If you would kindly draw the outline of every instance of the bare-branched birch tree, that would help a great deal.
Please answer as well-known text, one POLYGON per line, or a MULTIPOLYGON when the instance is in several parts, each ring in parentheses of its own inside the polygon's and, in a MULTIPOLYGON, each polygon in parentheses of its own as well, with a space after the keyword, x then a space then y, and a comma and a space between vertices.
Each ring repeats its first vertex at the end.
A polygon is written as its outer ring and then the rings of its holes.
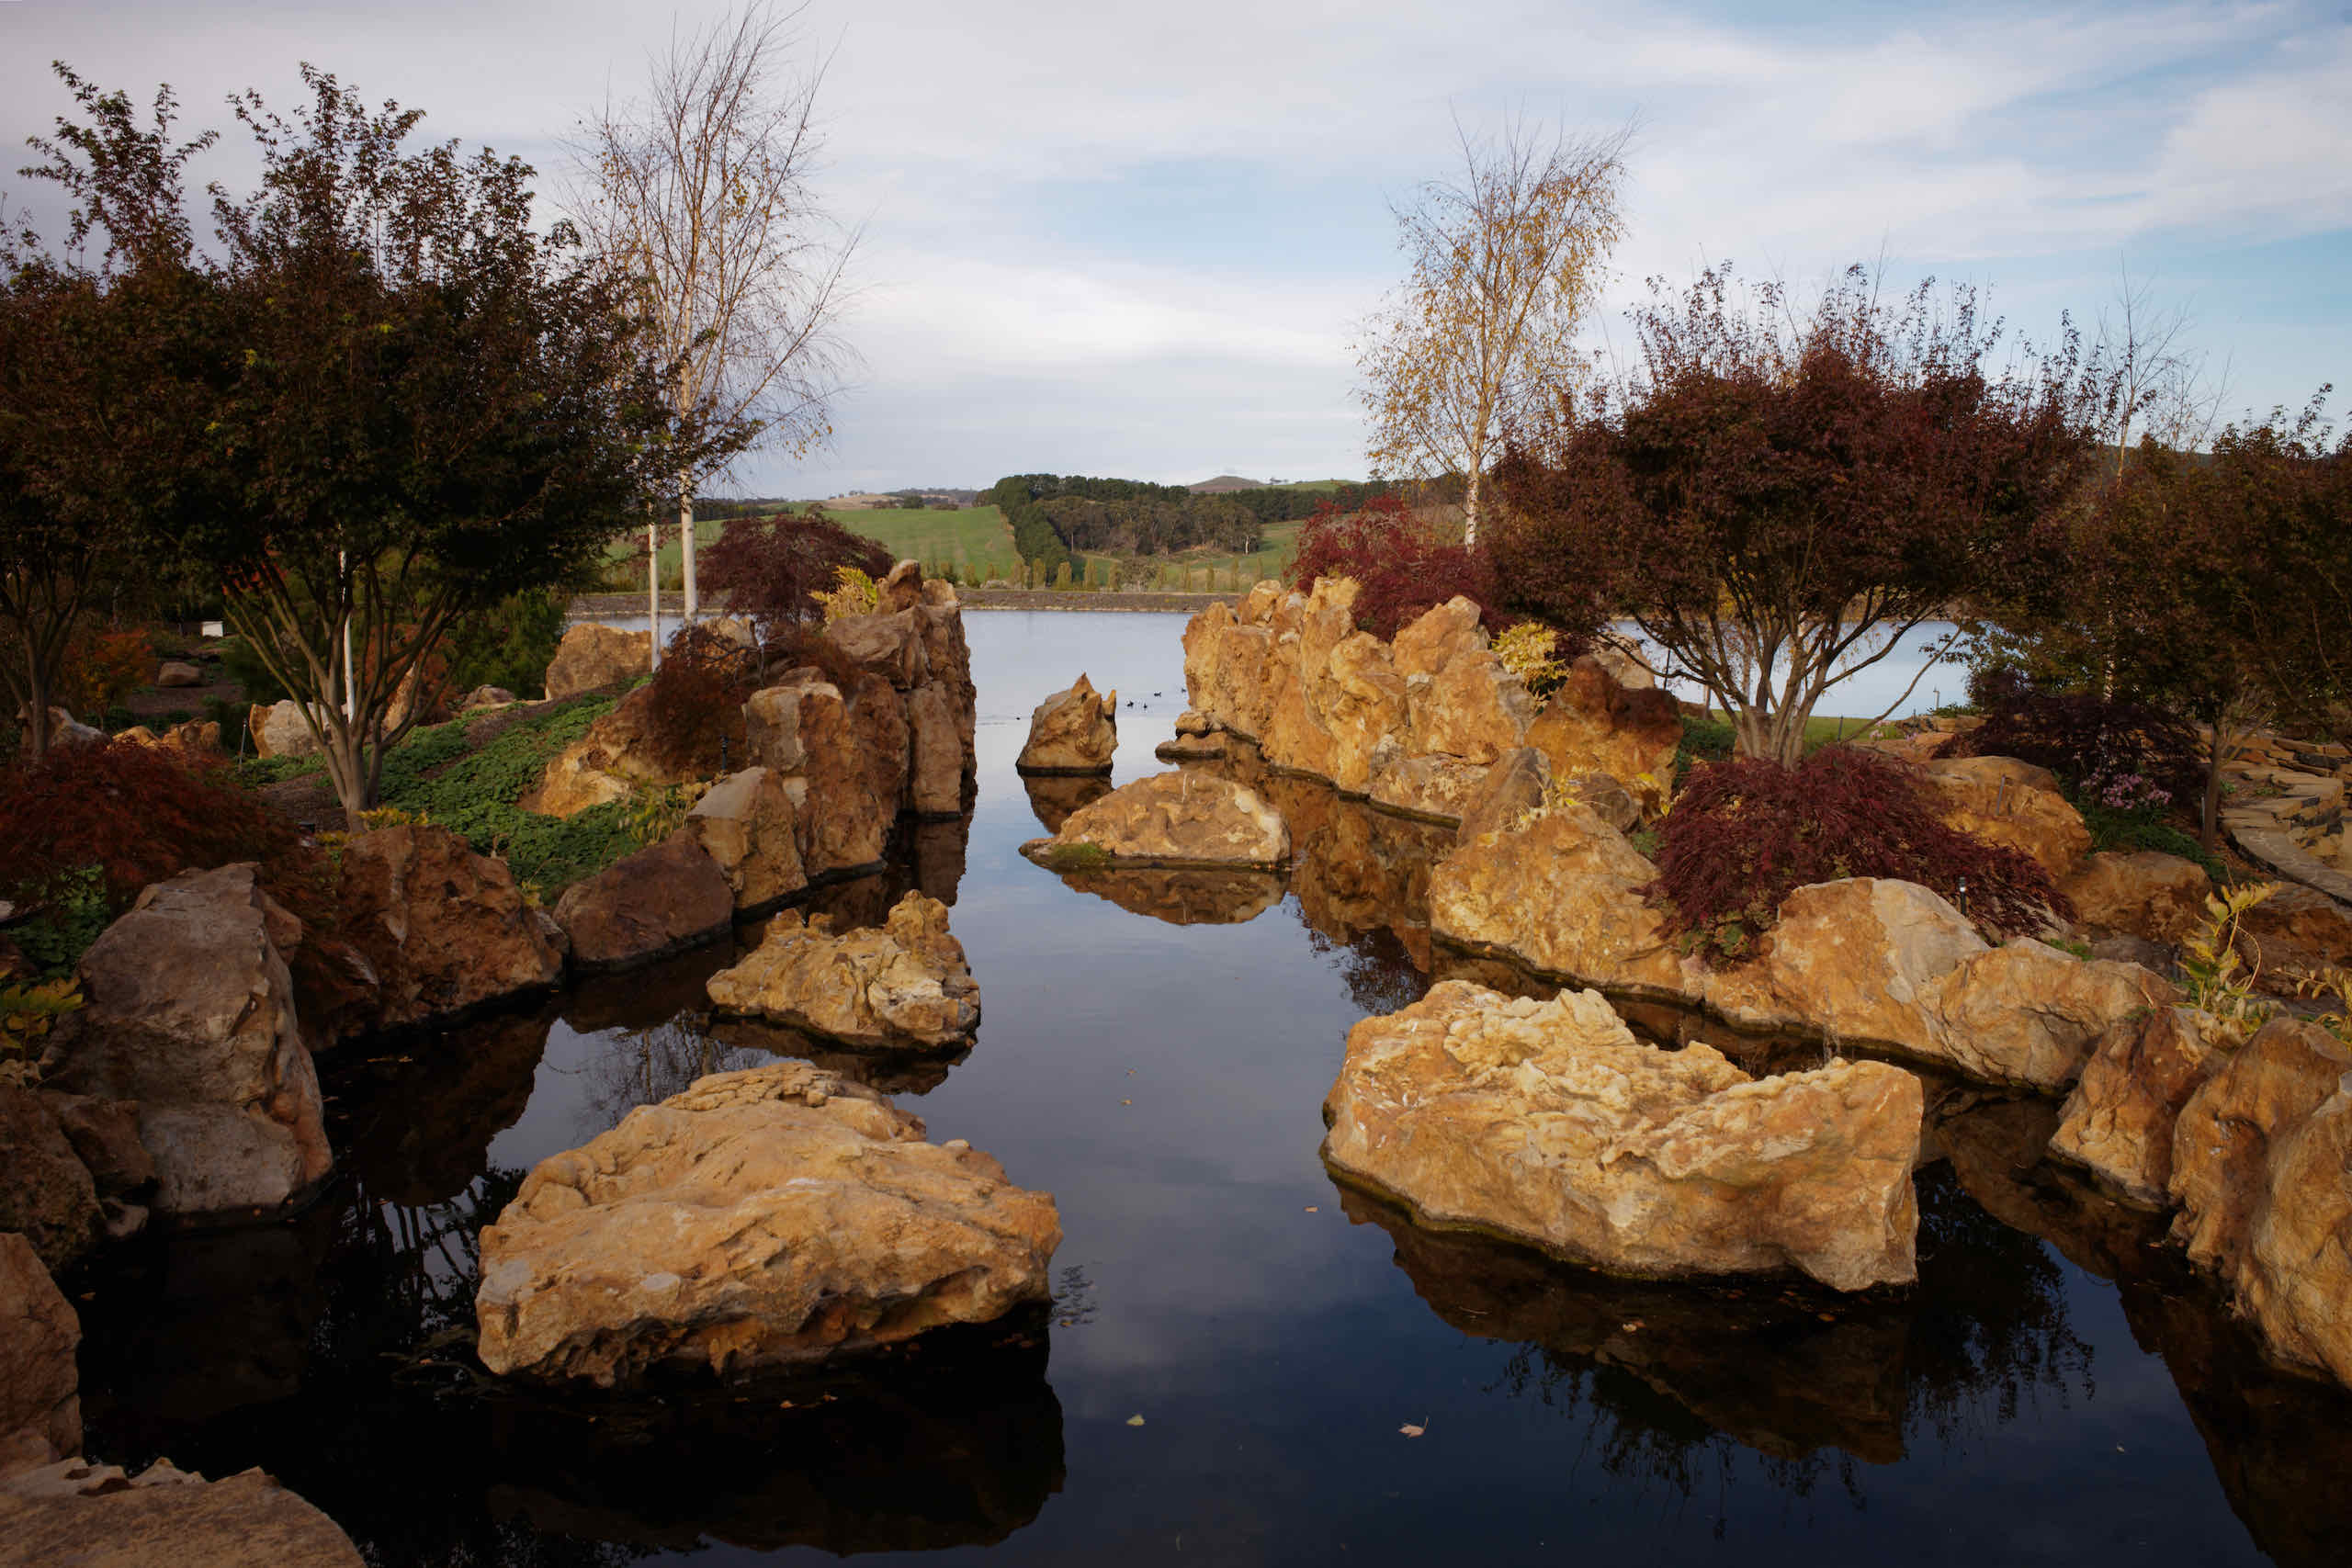
POLYGON ((1455 181, 1430 181, 1394 209, 1409 276, 1369 320, 1358 348, 1359 396, 1372 421, 1369 454, 1374 476, 1420 479, 1457 471, 1465 478, 1464 537, 1475 544, 1483 514, 1484 479, 1513 424, 1565 404, 1589 367, 1573 339, 1578 322, 1600 291, 1606 255, 1623 231, 1622 199, 1632 126, 1597 136, 1547 135, 1541 125, 1512 117, 1493 139, 1476 138, 1458 126, 1464 170, 1455 181))
MULTIPOLYGON (((797 458, 831 436, 831 408, 854 356, 837 333, 856 233, 842 231, 819 202, 812 181, 823 142, 814 115, 824 63, 796 64, 797 7, 777 14, 765 0, 753 0, 692 35, 674 35, 666 53, 653 60, 650 87, 644 99, 607 105, 582 126, 573 149, 579 166, 572 205, 577 220, 611 263, 634 276, 671 377, 672 409, 682 422, 757 422, 760 446, 797 458)), ((675 476, 686 618, 697 614, 693 496, 712 472, 688 470, 675 476)), ((651 605, 659 617, 658 522, 647 521, 651 605)))
POLYGON ((2115 476, 2120 482, 2136 428, 2172 451, 2191 451, 2209 444, 2227 393, 2228 367, 2209 378, 2206 355, 2188 344, 2192 322, 2185 306, 2158 307, 2151 283, 2133 284, 2127 267, 2120 273, 2114 308, 2100 312, 2097 350, 2098 368, 2113 378, 2115 403, 2115 476))

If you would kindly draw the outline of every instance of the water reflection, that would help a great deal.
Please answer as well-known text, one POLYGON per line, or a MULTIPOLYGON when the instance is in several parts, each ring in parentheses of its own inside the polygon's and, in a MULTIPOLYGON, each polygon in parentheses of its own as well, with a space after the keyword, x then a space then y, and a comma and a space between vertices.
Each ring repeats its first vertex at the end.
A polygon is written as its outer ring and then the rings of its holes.
POLYGON ((1253 919, 1281 901, 1284 884, 1280 875, 1258 871, 1193 868, 1128 868, 1061 874, 1061 881, 1070 889, 1109 901, 1126 910, 1173 925, 1238 924, 1253 919))
POLYGON ((780 1024, 751 1018, 716 1018, 699 1026, 731 1054, 758 1053, 747 1065, 781 1056, 801 1058, 886 1094, 926 1094, 945 1081, 951 1069, 969 1057, 971 1047, 967 1043, 945 1052, 899 1049, 859 1050, 780 1024))
POLYGON ((1102 775, 1022 775, 1022 780, 1032 811, 1047 834, 1057 833, 1070 815, 1112 792, 1112 779, 1102 775))

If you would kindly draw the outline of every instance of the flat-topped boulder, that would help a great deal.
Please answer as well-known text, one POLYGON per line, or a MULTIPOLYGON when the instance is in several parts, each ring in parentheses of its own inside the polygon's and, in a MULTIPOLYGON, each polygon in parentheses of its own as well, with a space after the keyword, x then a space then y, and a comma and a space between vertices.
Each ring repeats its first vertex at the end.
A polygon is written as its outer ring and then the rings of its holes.
POLYGON ((1034 710, 1028 737, 1016 762, 1017 771, 1028 774, 1098 774, 1111 772, 1116 743, 1116 691, 1098 694, 1083 672, 1070 687, 1048 697, 1034 710))
POLYGON ((1911 1177, 1920 1136, 1922 1086, 1909 1072, 1882 1063, 1834 1061, 1813 1071, 1756 1080, 1704 1043, 1666 1052, 1639 1042, 1598 991, 1566 992, 1544 1003, 1449 979, 1398 1013, 1366 1019, 1351 1030, 1344 1064, 1326 1102, 1325 1161, 1340 1176, 1405 1203, 1422 1223, 1505 1235, 1561 1257, 1619 1272, 1667 1277, 1800 1271, 1838 1291, 1914 1280, 1917 1214, 1911 1177))
POLYGON ((1275 868, 1288 862, 1291 848, 1288 831, 1280 814, 1247 786, 1204 772, 1180 770, 1133 782, 1070 813, 1051 840, 1030 840, 1022 852, 1057 870, 1092 869, 1114 864, 1170 867, 1215 866, 1275 868))
POLYGON ((550 700, 561 700, 632 680, 650 671, 651 635, 645 631, 630 632, 592 622, 581 622, 567 628, 545 676, 545 694, 550 700))
POLYGON ((86 1005, 59 1021, 43 1058, 44 1085, 68 1093, 138 1102, 139 1140, 153 1157, 156 1178, 154 1207, 164 1213, 193 1214, 280 1206, 325 1175, 332 1165, 318 1082, 296 1013, 293 985, 277 940, 299 941, 301 924, 262 892, 251 863, 175 875, 141 892, 131 909, 107 928, 76 966, 86 1005))
POLYGON ((569 939, 572 963, 586 969, 632 967, 717 937, 730 926, 737 899, 726 874, 692 834, 681 829, 652 847, 639 851, 566 889, 556 907, 553 918, 569 939))
POLYGON ((86 1565, 90 1568, 142 1568, 158 1563, 178 1568, 238 1568, 263 1562, 277 1568, 363 1568, 364 1560, 345 1532, 326 1515, 256 1467, 213 1482, 161 1460, 136 1475, 76 1456, 0 1481, 0 1552, 7 1562, 86 1565))
POLYGON ((946 906, 919 892, 910 892, 892 908, 884 926, 836 932, 827 916, 806 919, 800 910, 787 910, 772 919, 761 944, 735 965, 713 975, 706 984, 711 1001, 721 1012, 756 1017, 859 1048, 945 1048, 967 1043, 980 1019, 980 997, 960 943, 949 931, 946 906))
POLYGON ((1052 1197, 1012 1185, 998 1161, 958 1140, 930 1144, 923 1122, 866 1088, 802 1061, 704 1077, 683 1094, 639 1110, 584 1146, 542 1161, 481 1241, 481 1281, 477 1296, 481 1359, 494 1372, 551 1382, 628 1385, 660 1371, 736 1376, 887 1345, 939 1326, 990 1321, 1050 1295, 1048 1267, 1061 1233, 1052 1197))

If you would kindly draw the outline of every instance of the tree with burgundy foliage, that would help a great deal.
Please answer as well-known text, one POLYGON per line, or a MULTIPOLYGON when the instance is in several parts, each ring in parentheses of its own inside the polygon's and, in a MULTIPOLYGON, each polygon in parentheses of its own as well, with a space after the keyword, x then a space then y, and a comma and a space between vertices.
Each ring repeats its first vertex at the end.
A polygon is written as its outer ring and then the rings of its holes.
POLYGON ((734 613, 750 617, 765 638, 775 638, 808 617, 821 618, 822 610, 811 595, 836 588, 840 568, 851 567, 878 581, 894 565, 889 551, 876 540, 850 531, 827 517, 821 508, 812 505, 804 513, 729 520, 703 562, 708 583, 734 613))
POLYGON ((1507 507, 1491 548, 1510 604, 1546 616, 1582 616, 1595 593, 1607 614, 1633 621, 1665 659, 1664 675, 1691 681, 1732 711, 1739 753, 1792 765, 1803 758, 1806 720, 1829 689, 1887 656, 1905 635, 2033 567, 2038 539, 2089 470, 2103 414, 2095 378, 2082 373, 2072 334, 2057 355, 1996 372, 2001 327, 1983 323, 1968 290, 1939 295, 1929 283, 1893 302, 1856 266, 1805 312, 1776 284, 1742 298, 1727 266, 1709 269, 1678 299, 1653 279, 1653 302, 1632 313, 1642 352, 1638 375, 1560 407, 1549 426, 1513 447, 1499 470, 1507 507))
MULTIPOLYGON (((1460 594, 1479 604, 1487 632, 1498 633, 1513 618, 1504 613, 1493 567, 1481 549, 1445 538, 1415 514, 1401 496, 1391 493, 1373 496, 1358 511, 1344 513, 1327 500, 1302 526, 1285 581, 1305 590, 1321 577, 1350 577, 1361 585, 1354 614, 1357 626, 1385 639, 1429 609, 1460 594)), ((1587 628, 1571 624, 1568 628, 1573 641, 1587 628)))
POLYGON ((1661 826, 1655 893, 1666 899, 1672 925, 1701 947, 1734 959, 1753 955, 1755 940, 1772 925, 1782 899, 1801 886, 1851 877, 1892 878, 1921 884, 1960 906, 1981 926, 1997 934, 2030 933, 2052 917, 2071 918, 2072 908, 2040 863, 2022 852, 1958 831, 1943 823, 1922 779, 1910 768, 1860 748, 1826 747, 1792 768, 1767 759, 1736 759, 1694 769, 1661 826))

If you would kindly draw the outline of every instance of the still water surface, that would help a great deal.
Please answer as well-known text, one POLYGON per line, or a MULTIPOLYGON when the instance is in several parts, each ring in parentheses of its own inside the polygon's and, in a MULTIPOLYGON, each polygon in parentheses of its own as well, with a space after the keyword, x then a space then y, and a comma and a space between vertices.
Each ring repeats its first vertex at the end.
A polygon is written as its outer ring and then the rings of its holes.
POLYGON ((1303 858, 1285 885, 1210 877, 1067 885, 1015 852, 1078 789, 1027 789, 1012 769, 1032 705, 1083 671, 1121 694, 1121 782, 1158 770, 1150 752, 1183 705, 1177 615, 977 613, 967 618, 981 712, 976 813, 911 836, 892 875, 828 891, 827 905, 870 920, 912 882, 949 897, 986 1009, 969 1057, 890 1080, 940 1139, 964 1136, 1060 1203, 1057 1304, 1020 1343, 926 1348, 778 1394, 628 1404, 541 1401, 490 1386, 468 1364, 473 1237, 531 1167, 703 1073, 768 1059, 700 1022, 701 977, 729 957, 718 949, 362 1061, 324 1060, 345 1177, 302 1221, 266 1231, 187 1237, 133 1255, 83 1303, 90 1452, 132 1463, 161 1453, 215 1476, 260 1464, 337 1517, 373 1563, 744 1562, 852 1552, 1042 1563, 1159 1562, 2342 1562, 2352 1517, 2352 1400, 2267 1371, 2199 1288, 2177 1276, 2147 1227, 2034 1162, 2052 1112, 2039 1101, 1947 1101, 1946 1158, 1922 1171, 1921 1285, 1876 1299, 1617 1283, 1462 1237, 1428 1235, 1335 1187, 1317 1160, 1321 1107, 1354 1020, 1403 1004, 1462 962, 1430 951, 1420 900, 1438 833, 1275 781, 1303 858))

